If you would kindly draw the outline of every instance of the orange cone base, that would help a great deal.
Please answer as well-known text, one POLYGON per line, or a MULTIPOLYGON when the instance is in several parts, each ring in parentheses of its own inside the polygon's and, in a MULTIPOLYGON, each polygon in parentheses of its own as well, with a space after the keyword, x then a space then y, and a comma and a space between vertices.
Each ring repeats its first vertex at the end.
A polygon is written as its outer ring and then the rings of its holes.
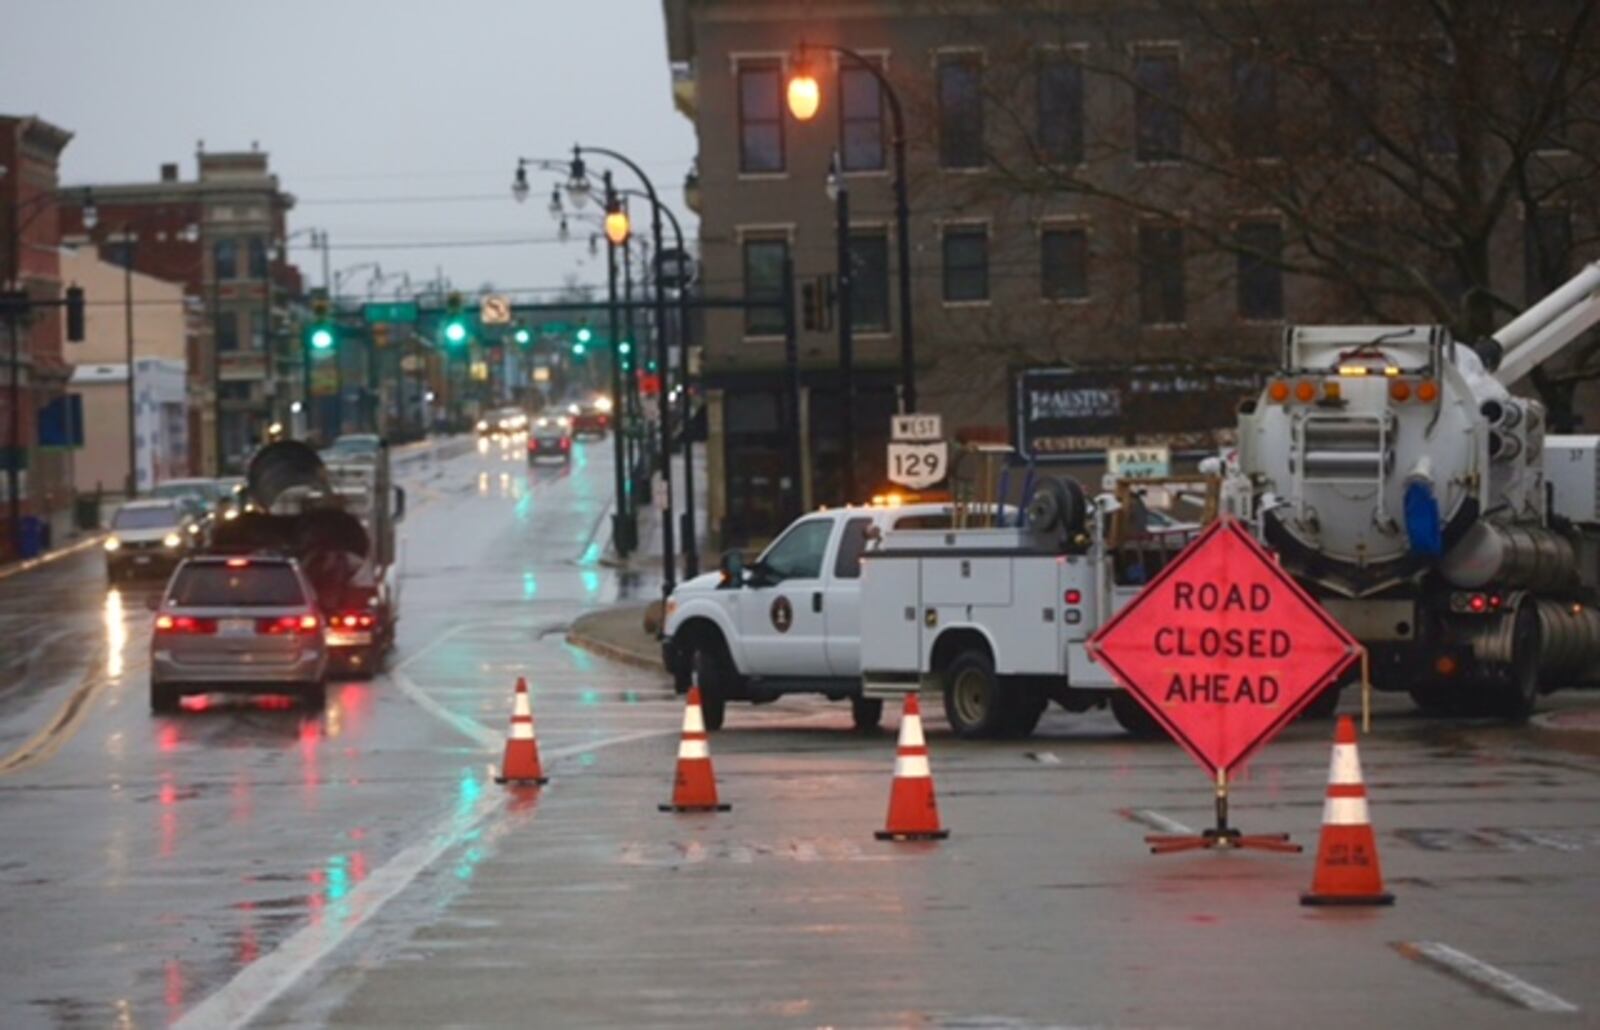
POLYGON ((717 803, 704 805, 686 805, 662 804, 657 807, 660 812, 688 813, 726 812, 731 810, 731 805, 727 803, 717 803))
POLYGON ((900 842, 942 840, 947 839, 951 833, 947 828, 927 831, 897 831, 885 830, 875 831, 874 837, 879 840, 900 842))
POLYGON ((496 783, 502 785, 530 785, 541 786, 549 782, 549 778, 544 776, 528 777, 510 777, 503 775, 498 775, 494 778, 496 783))
POLYGON ((1392 905, 1395 899, 1392 894, 1384 893, 1369 895, 1318 895, 1304 892, 1300 898, 1300 904, 1307 906, 1340 907, 1345 906, 1385 906, 1392 905))

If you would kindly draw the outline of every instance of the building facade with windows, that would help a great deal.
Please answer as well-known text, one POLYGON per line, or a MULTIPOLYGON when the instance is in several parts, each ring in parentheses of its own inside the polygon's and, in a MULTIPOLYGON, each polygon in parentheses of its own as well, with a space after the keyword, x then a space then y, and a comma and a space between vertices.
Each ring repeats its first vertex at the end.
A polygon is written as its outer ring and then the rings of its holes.
MULTIPOLYGON (((849 240, 857 382, 857 484, 881 484, 888 414, 895 409, 900 357, 890 115, 872 75, 828 48, 846 46, 883 71, 901 100, 906 123, 918 407, 944 416, 947 434, 964 439, 1006 439, 1008 387, 1018 366, 1122 370, 1178 365, 1211 371, 1271 367, 1285 322, 1448 322, 1464 337, 1488 330, 1567 275, 1596 231, 1594 145, 1576 114, 1596 105, 1592 48, 1562 47, 1563 5, 1532 4, 1495 14, 1504 25, 1430 25, 1426 5, 1380 17, 1371 5, 1280 3, 1271 27, 1184 15, 1183 6, 1048 2, 1019 10, 982 3, 850 0, 810 9, 714 0, 663 0, 675 104, 697 129, 704 293, 777 304, 791 291, 801 312, 837 272, 834 207, 824 187, 835 151, 851 196, 849 240), (803 41, 823 99, 815 119, 789 117, 784 89, 803 41), (1482 146, 1486 181, 1507 184, 1506 195, 1480 196, 1464 182, 1460 154, 1482 146), (1504 155, 1483 140, 1523 119, 1504 155)), ((837 332, 822 318, 803 319, 795 340, 803 398, 797 410, 788 402, 783 312, 778 306, 707 312, 700 362, 707 407, 711 531, 721 544, 768 537, 800 506, 841 501, 837 332), (803 454, 801 484, 791 482, 796 449, 803 454)), ((1228 405, 1218 405, 1217 426, 1232 424, 1228 405)))
POLYGON ((77 186, 66 196, 63 217, 67 239, 92 243, 106 260, 119 265, 131 261, 136 271, 183 285, 190 304, 200 312, 201 327, 187 356, 190 462, 195 474, 220 474, 219 469, 237 469, 274 420, 286 420, 291 396, 298 388, 298 343, 288 330, 287 303, 299 290, 299 273, 282 259, 287 214, 295 202, 271 171, 265 151, 207 152, 197 153, 197 178, 184 181, 176 164, 162 165, 158 182, 77 186), (85 225, 83 196, 94 199, 93 225, 85 225))

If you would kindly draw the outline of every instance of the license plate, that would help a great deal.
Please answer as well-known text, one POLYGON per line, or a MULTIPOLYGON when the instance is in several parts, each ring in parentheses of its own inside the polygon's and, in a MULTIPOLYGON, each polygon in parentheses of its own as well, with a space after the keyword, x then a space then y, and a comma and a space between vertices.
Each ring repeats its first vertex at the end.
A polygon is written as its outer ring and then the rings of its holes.
POLYGON ((148 555, 142 555, 134 557, 135 564, 139 564, 141 565, 148 564, 152 561, 152 557, 148 555))
POLYGON ((327 634, 327 642, 329 646, 354 646, 371 644, 372 634, 366 631, 353 631, 331 630, 327 634))
POLYGON ((218 631, 221 636, 239 636, 254 635, 254 620, 246 619, 221 619, 218 623, 218 631))

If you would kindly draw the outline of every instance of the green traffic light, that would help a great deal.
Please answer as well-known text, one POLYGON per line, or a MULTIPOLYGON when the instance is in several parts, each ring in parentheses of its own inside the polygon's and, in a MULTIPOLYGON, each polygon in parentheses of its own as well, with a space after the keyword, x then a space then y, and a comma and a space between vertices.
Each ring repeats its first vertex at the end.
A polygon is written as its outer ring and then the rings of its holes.
POLYGON ((573 345, 572 352, 575 356, 583 356, 585 353, 585 348, 584 343, 578 342, 573 345))
POLYGON ((592 338, 592 331, 586 327, 582 327, 577 332, 577 339, 580 344, 587 344, 592 338))
POLYGON ((631 354, 631 342, 624 340, 619 343, 619 353, 624 356, 631 354))
POLYGON ((445 329, 445 335, 447 340, 452 343, 461 343, 466 339, 467 333, 465 326, 460 321, 453 321, 448 323, 445 329))
POLYGON ((516 342, 520 345, 527 345, 531 339, 531 333, 525 328, 520 328, 515 331, 514 337, 516 342))
POLYGON ((319 350, 326 350, 332 347, 334 343, 334 336, 332 330, 325 326, 319 326, 312 333, 310 339, 313 348, 319 350))

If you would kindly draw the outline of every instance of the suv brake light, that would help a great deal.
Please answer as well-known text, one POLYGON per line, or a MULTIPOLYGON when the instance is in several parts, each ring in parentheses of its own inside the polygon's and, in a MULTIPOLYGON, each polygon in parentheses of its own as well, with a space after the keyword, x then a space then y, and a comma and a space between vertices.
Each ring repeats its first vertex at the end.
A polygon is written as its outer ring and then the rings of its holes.
POLYGON ((158 633, 207 635, 216 633, 217 624, 215 619, 184 616, 177 616, 162 614, 155 619, 155 628, 158 633))
POLYGON ((275 635, 316 632, 320 627, 320 619, 315 613, 303 613, 305 614, 262 619, 258 620, 257 627, 259 633, 275 635))
POLYGON ((364 612, 348 613, 333 616, 330 620, 331 628, 356 629, 371 629, 375 624, 375 618, 372 614, 364 612))

